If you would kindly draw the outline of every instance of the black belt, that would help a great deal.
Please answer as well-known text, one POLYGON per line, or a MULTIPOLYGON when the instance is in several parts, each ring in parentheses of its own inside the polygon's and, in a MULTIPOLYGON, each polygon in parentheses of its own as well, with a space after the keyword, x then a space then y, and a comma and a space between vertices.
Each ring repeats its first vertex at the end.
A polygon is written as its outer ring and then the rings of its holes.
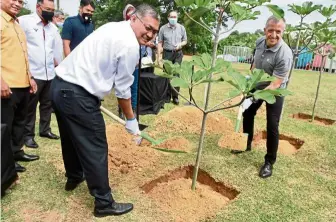
POLYGON ((164 51, 171 52, 177 52, 181 51, 181 49, 177 50, 170 50, 164 49, 164 51))

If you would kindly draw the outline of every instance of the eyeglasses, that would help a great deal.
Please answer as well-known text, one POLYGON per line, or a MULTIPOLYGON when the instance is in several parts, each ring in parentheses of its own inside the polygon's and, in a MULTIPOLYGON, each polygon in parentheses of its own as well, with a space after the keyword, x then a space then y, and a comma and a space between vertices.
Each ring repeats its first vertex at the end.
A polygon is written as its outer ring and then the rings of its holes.
POLYGON ((152 32, 153 35, 157 34, 158 32, 159 31, 155 29, 149 25, 145 24, 142 20, 142 19, 139 18, 137 14, 136 16, 139 20, 144 26, 147 32, 152 32))

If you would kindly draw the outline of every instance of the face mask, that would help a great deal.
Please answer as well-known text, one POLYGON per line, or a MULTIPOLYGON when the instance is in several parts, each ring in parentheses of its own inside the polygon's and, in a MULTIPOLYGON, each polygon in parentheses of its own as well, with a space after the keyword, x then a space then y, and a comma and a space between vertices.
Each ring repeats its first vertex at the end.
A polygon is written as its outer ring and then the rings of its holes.
POLYGON ((64 23, 62 22, 58 22, 56 23, 57 27, 62 28, 64 23))
POLYGON ((84 23, 88 23, 92 22, 92 15, 87 13, 83 13, 82 16, 84 20, 84 23))
POLYGON ((44 21, 48 22, 52 21, 52 19, 54 16, 54 12, 51 12, 42 10, 42 12, 41 17, 42 17, 44 21))
POLYGON ((172 25, 176 25, 177 23, 177 18, 168 18, 170 24, 172 25))

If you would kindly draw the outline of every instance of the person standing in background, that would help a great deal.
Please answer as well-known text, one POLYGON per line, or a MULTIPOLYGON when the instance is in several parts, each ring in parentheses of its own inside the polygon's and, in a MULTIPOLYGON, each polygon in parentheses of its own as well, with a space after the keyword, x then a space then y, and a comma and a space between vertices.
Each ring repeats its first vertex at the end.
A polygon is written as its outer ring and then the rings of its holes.
MULTIPOLYGON (((182 49, 187 43, 187 36, 186 32, 185 27, 177 22, 178 16, 176 11, 170 11, 168 18, 169 23, 164 25, 160 28, 158 40, 158 63, 160 63, 160 54, 163 53, 162 58, 165 60, 170 60, 173 64, 177 63, 181 64, 183 58, 183 54, 182 49)), ((171 97, 175 105, 179 105, 178 93, 174 91, 179 91, 180 87, 176 87, 173 91, 173 87, 171 85, 171 97)))
MULTIPOLYGON (((19 13, 23 6, 23 0, 2 0, 1 5, 1 124, 5 124, 8 128, 10 144, 14 157, 14 161, 31 161, 38 160, 40 156, 26 154, 23 149, 24 139, 24 130, 28 107, 30 93, 36 93, 37 89, 37 86, 29 71, 29 67, 27 51, 27 43, 25 33, 17 22, 16 15, 19 13)), ((15 162, 15 168, 16 172, 23 172, 27 169, 15 162)))
POLYGON ((36 94, 31 94, 29 99, 28 112, 25 129, 25 146, 32 148, 38 148, 38 145, 34 139, 35 135, 36 109, 39 102, 40 125, 39 123, 39 136, 51 139, 59 139, 59 137, 52 132, 50 127, 52 108, 51 102, 49 96, 50 85, 55 76, 55 72, 54 67, 58 65, 54 55, 56 48, 56 39, 59 34, 56 28, 51 22, 54 15, 54 4, 53 0, 37 0, 36 8, 36 12, 32 14, 19 17, 20 25, 24 31, 27 37, 28 57, 30 67, 30 71, 36 82, 38 87, 36 94))
POLYGON ((95 6, 92 0, 81 0, 80 3, 79 13, 77 16, 69 17, 65 20, 63 27, 61 36, 63 40, 63 44, 64 56, 66 57, 88 36, 94 31, 94 26, 92 22, 92 16, 95 10, 95 6))
POLYGON ((63 32, 62 31, 63 26, 65 17, 63 12, 59 10, 55 10, 53 20, 52 18, 52 23, 54 24, 56 29, 58 30, 58 34, 56 37, 55 43, 56 45, 54 53, 54 57, 58 66, 63 59, 63 44, 62 39, 59 33, 63 32))

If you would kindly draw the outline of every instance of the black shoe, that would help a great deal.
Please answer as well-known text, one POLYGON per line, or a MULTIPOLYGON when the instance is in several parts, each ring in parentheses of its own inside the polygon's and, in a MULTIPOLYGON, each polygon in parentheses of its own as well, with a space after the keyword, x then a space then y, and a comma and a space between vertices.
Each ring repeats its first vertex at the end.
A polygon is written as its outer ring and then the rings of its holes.
POLYGON ((241 150, 231 150, 231 153, 234 154, 240 154, 246 152, 250 152, 251 150, 251 148, 247 148, 247 149, 243 151, 241 150))
POLYGON ((78 187, 80 183, 81 183, 86 180, 85 179, 84 177, 82 180, 78 181, 75 182, 71 181, 68 180, 65 185, 65 190, 67 191, 71 191, 78 187))
POLYGON ((272 168, 273 168, 271 163, 267 162, 265 162, 265 163, 260 169, 259 176, 262 178, 266 178, 271 176, 272 174, 272 168))
POLYGON ((60 137, 54 134, 50 131, 50 132, 44 134, 40 134, 40 137, 45 137, 46 138, 58 140, 60 137))
POLYGON ((31 155, 27 154, 22 151, 23 152, 21 152, 14 154, 14 160, 17 161, 26 161, 26 162, 30 161, 34 161, 39 159, 39 156, 35 155, 31 155))
POLYGON ((121 215, 129 212, 133 210, 133 204, 129 203, 121 203, 113 202, 112 205, 105 208, 95 208, 94 211, 94 216, 97 217, 102 217, 114 215, 121 215))
POLYGON ((39 147, 35 140, 32 138, 30 139, 29 139, 25 141, 25 146, 31 148, 38 148, 39 147))
POLYGON ((15 168, 16 172, 25 172, 26 170, 27 169, 16 162, 15 163, 15 168))
POLYGON ((179 99, 177 98, 173 98, 173 104, 178 105, 179 105, 179 99))

